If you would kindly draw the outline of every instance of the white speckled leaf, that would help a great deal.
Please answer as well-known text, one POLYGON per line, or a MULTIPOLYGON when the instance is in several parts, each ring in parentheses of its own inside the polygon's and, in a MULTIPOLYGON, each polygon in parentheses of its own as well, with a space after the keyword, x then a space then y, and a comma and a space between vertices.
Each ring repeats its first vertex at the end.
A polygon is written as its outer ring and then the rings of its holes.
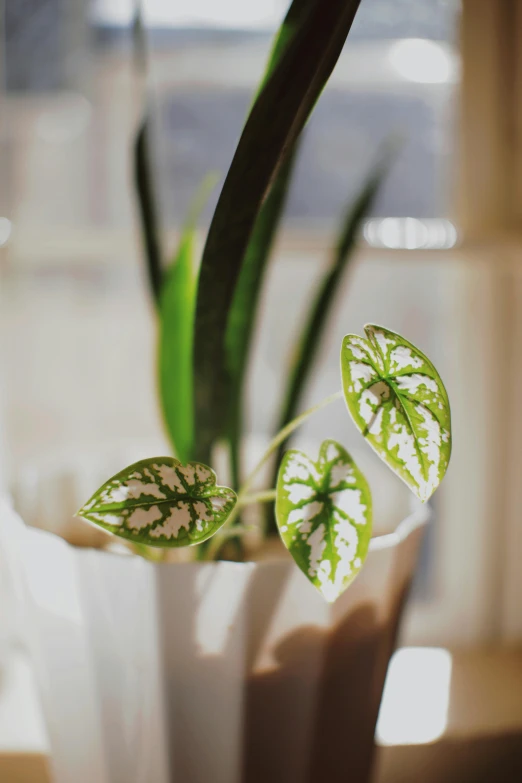
POLYGON ((150 546, 161 547, 183 547, 201 543, 215 534, 227 519, 236 503, 236 496, 232 489, 216 485, 216 475, 212 469, 198 462, 190 462, 185 465, 171 457, 158 457, 140 461, 128 467, 106 482, 79 511, 79 515, 118 536, 150 546))
POLYGON ((439 374, 428 358, 417 348, 396 333, 375 325, 367 325, 364 330, 368 339, 355 335, 347 335, 343 341, 341 353, 341 369, 345 401, 355 424, 376 452, 422 501, 427 501, 440 483, 446 472, 451 452, 451 422, 448 396, 439 374))
POLYGON ((317 464, 301 451, 293 450, 286 452, 280 466, 277 485, 276 516, 281 537, 299 567, 327 601, 334 602, 354 579, 361 568, 367 554, 371 535, 372 513, 370 489, 364 477, 344 448, 334 441, 328 440, 322 443, 317 464))

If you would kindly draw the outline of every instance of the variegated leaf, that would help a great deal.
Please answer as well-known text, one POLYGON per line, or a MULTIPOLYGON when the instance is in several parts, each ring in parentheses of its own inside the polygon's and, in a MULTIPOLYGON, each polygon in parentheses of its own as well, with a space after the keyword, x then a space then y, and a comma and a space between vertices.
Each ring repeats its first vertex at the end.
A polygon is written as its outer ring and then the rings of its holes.
POLYGON ((185 465, 171 457, 158 457, 140 461, 131 465, 106 482, 79 511, 79 515, 118 536, 150 546, 161 547, 182 547, 201 543, 215 534, 227 519, 236 503, 236 494, 227 487, 216 485, 216 475, 212 469, 200 463, 190 462, 185 465))
POLYGON ((301 451, 293 450, 286 452, 281 463, 277 484, 276 517, 282 539, 299 567, 327 601, 332 602, 349 586, 361 568, 368 550, 371 533, 372 510, 370 489, 364 477, 344 448, 334 441, 328 440, 322 443, 317 464, 301 451))
POLYGON ((341 353, 341 367, 344 395, 348 409, 357 427, 377 453, 422 501, 426 501, 439 485, 446 472, 451 452, 451 422, 448 396, 439 374, 428 358, 417 348, 398 334, 379 326, 367 325, 365 331, 367 339, 356 335, 347 335, 343 341, 341 353))

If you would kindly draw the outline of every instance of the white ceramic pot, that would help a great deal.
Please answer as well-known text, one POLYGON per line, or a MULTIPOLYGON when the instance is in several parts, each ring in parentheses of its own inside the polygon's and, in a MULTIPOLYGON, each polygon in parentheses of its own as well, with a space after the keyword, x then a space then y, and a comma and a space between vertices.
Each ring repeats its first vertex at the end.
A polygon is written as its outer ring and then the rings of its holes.
MULTIPOLYGON (((229 563, 155 564, 133 556, 72 546, 52 533, 28 528, 6 503, 1 507, 3 542, 17 568, 27 639, 34 659, 51 746, 53 783, 310 783, 317 781, 367 783, 370 773, 376 720, 389 657, 394 647, 398 624, 411 579, 428 510, 422 506, 400 524, 394 533, 372 539, 367 564, 355 582, 333 606, 327 604, 288 557, 241 564, 229 563)), ((83 490, 79 500, 64 476, 59 486, 72 511, 89 495, 83 490)))

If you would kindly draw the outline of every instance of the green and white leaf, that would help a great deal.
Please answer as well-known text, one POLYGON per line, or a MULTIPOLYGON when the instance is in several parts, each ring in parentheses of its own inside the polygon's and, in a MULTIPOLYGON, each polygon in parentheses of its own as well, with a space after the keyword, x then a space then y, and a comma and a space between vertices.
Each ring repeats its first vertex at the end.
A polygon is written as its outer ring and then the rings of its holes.
POLYGON ((281 538, 299 567, 327 601, 334 602, 354 579, 362 567, 367 554, 371 535, 372 517, 371 493, 365 478, 344 448, 332 439, 322 443, 317 464, 301 451, 293 450, 286 452, 281 463, 277 484, 276 515, 281 538))
POLYGON ((365 329, 366 339, 357 335, 346 335, 343 341, 341 353, 341 369, 344 395, 348 409, 357 427, 377 453, 423 502, 429 499, 440 483, 447 469, 451 451, 451 421, 448 395, 436 368, 420 350, 398 334, 379 326, 367 325, 365 329))
POLYGON ((78 515, 118 536, 149 546, 162 547, 183 547, 201 543, 215 534, 225 522, 236 504, 236 496, 233 490, 216 484, 216 475, 212 469, 198 462, 190 462, 185 465, 169 456, 148 459, 132 464, 106 482, 79 511, 78 515))

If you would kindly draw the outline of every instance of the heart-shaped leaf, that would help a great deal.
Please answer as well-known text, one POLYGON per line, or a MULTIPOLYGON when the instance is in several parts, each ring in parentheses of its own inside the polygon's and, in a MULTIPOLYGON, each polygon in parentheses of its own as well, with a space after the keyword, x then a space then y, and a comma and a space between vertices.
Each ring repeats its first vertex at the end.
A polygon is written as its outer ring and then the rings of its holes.
POLYGON ((149 458, 132 464, 105 483, 80 510, 77 514, 121 537, 150 546, 163 547, 182 547, 201 543, 215 534, 227 519, 236 503, 236 496, 232 489, 216 485, 216 475, 212 469, 200 463, 190 462, 185 465, 175 459, 167 457, 149 458))
POLYGON ((439 374, 428 358, 416 347, 399 335, 380 326, 366 325, 366 339, 357 335, 347 335, 343 341, 341 353, 341 370, 345 400, 349 411, 357 427, 377 453, 423 502, 429 499, 444 476, 449 462, 451 450, 451 422, 448 396, 439 374))
POLYGON ((317 464, 301 451, 291 450, 286 453, 281 463, 277 484, 276 517, 282 539, 299 567, 327 601, 334 602, 353 580, 361 568, 368 550, 371 533, 372 510, 370 489, 364 477, 344 448, 334 441, 328 440, 322 443, 317 464))

